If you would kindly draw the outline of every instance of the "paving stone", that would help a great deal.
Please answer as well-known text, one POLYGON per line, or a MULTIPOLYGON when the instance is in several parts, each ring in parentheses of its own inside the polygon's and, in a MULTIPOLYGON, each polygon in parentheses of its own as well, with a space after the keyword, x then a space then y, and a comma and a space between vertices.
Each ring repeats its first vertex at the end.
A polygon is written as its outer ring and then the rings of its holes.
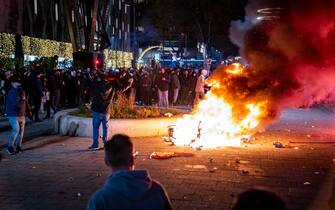
MULTIPOLYGON (((319 145, 317 150, 309 151, 308 147, 300 149, 299 154, 292 149, 284 152, 268 147, 256 146, 252 148, 227 148, 205 151, 197 151, 187 148, 182 148, 168 146, 157 137, 151 138, 134 138, 135 145, 140 154, 136 160, 138 169, 148 169, 151 175, 165 186, 176 209, 228 209, 232 204, 234 198, 240 193, 255 186, 261 186, 276 192, 284 199, 288 206, 288 210, 300 210, 307 209, 312 200, 323 190, 321 186, 330 185, 331 181, 326 182, 326 178, 333 174, 332 167, 332 160, 335 148, 324 145, 319 145), (167 160, 151 160, 147 157, 154 151, 181 151, 194 152, 195 156, 186 158, 175 158, 167 160), (207 169, 214 166, 218 168, 213 174, 207 169), (214 158, 212 164, 208 162, 208 157, 214 158), (249 170, 247 174, 240 173, 243 170, 249 170), (307 181, 311 182, 311 185, 303 185, 307 181), (236 157, 241 161, 236 163, 236 157), (316 175, 314 171, 321 172, 316 175)), ((0 163, 0 190, 1 208, 8 209, 84 209, 91 194, 101 186, 110 172, 104 164, 103 151, 93 152, 86 151, 92 140, 85 138, 72 138, 56 136, 50 136, 45 139, 49 138, 53 141, 63 142, 67 147, 60 147, 58 143, 45 144, 35 149, 33 143, 24 145, 28 150, 21 154, 14 156, 5 156, 6 160, 0 163), (97 173, 102 175, 97 177, 97 173)))

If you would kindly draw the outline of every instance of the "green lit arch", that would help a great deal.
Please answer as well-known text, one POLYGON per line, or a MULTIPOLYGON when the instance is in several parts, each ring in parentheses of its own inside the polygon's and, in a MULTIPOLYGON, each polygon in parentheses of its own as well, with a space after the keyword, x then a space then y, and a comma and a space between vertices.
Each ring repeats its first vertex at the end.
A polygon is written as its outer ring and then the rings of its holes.
POLYGON ((147 48, 142 52, 137 60, 136 65, 136 66, 138 70, 141 66, 141 63, 140 63, 145 54, 150 51, 157 48, 162 48, 162 47, 161 45, 157 45, 155 46, 151 46, 147 48))

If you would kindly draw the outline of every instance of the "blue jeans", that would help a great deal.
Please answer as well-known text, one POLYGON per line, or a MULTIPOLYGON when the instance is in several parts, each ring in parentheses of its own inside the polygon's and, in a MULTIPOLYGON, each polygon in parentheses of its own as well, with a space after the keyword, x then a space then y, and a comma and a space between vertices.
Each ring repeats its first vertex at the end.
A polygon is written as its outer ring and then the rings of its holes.
POLYGON ((24 133, 25 123, 25 117, 23 116, 21 117, 8 117, 9 123, 11 125, 12 129, 8 138, 8 142, 7 143, 8 147, 12 146, 13 148, 15 143, 16 145, 21 147, 23 137, 24 133))
POLYGON ((159 105, 158 103, 159 107, 164 107, 168 108, 169 107, 168 94, 168 90, 166 91, 162 91, 158 89, 159 105))
POLYGON ((94 112, 93 113, 93 144, 94 146, 98 146, 99 144, 99 132, 100 124, 102 124, 103 133, 102 138, 102 139, 105 144, 107 140, 108 126, 108 116, 105 114, 94 112))

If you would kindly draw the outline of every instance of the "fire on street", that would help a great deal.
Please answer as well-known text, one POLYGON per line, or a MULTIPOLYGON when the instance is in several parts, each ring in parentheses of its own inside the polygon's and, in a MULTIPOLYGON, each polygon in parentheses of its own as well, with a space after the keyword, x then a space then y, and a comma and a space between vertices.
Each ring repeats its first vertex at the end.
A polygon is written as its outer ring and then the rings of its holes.
MULTIPOLYGON (((235 148, 227 147, 214 150, 203 150, 197 151, 187 147, 170 146, 157 137, 134 139, 136 148, 139 153, 136 160, 137 168, 149 170, 153 178, 158 179, 166 188, 176 209, 230 209, 233 201, 240 192, 255 186, 270 189, 280 195, 286 203, 289 210, 321 210, 327 207, 333 184, 333 168, 335 157, 334 136, 333 131, 335 119, 333 115, 321 108, 316 108, 308 111, 300 110, 286 110, 278 122, 269 127, 266 132, 257 134, 251 142, 235 148), (151 152, 172 152, 192 152, 194 157, 177 157, 165 160, 148 159, 151 152), (285 148, 277 148, 272 144, 276 141, 281 142, 285 148)), ((16 156, 5 156, 0 165, 0 189, 1 209, 84 209, 88 198, 104 181, 110 170, 104 165, 103 151, 93 152, 85 151, 91 139, 53 136, 44 139, 40 138, 25 145, 26 152, 16 156)))

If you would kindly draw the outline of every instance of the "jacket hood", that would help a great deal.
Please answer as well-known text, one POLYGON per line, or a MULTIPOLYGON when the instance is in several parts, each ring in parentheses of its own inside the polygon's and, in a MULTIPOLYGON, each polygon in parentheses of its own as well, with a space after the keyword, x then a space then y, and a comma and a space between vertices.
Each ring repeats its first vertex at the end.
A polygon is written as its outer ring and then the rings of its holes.
POLYGON ((116 172, 109 176, 105 184, 105 187, 112 189, 118 192, 132 200, 139 200, 144 196, 147 191, 151 189, 152 185, 152 180, 150 176, 147 171, 143 170, 137 170, 133 171, 122 171, 116 172))

